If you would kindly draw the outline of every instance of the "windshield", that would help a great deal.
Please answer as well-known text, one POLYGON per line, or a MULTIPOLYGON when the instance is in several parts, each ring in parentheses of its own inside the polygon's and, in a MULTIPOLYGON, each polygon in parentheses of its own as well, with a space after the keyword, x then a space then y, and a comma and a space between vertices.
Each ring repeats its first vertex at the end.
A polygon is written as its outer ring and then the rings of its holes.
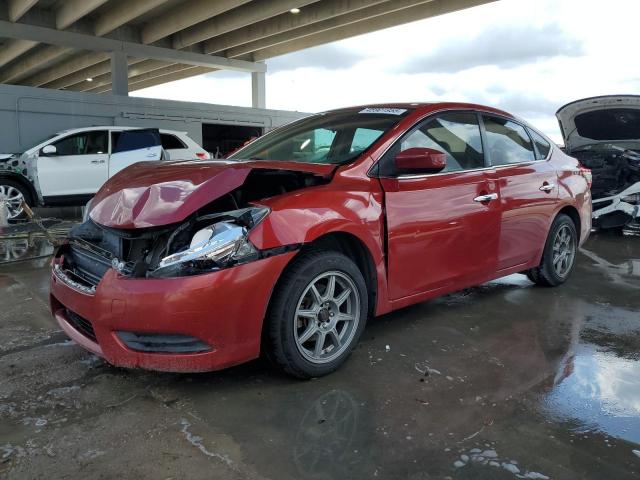
POLYGON ((230 157, 230 159, 243 160, 294 161, 308 163, 331 164, 342 164, 353 160, 366 150, 379 138, 398 123, 409 111, 405 109, 389 108, 367 108, 357 111, 321 114, 306 118, 276 130, 253 142, 230 157))

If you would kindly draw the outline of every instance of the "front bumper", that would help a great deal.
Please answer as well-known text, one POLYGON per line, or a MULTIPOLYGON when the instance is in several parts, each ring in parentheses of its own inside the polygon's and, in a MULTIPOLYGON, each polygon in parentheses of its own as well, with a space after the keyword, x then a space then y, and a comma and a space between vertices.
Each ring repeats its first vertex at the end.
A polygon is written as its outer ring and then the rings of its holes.
POLYGON ((624 190, 613 196, 600 198, 593 200, 593 215, 594 225, 601 228, 611 228, 622 227, 627 224, 632 222, 636 219, 640 219, 640 205, 633 205, 621 200, 634 194, 640 194, 640 181, 630 186, 624 190))
POLYGON ((116 366, 176 372, 212 371, 245 362, 259 356, 262 325, 272 290, 284 268, 296 252, 291 252, 212 273, 189 277, 158 279, 128 278, 111 269, 105 274, 93 294, 83 292, 64 282, 53 273, 51 279, 51 311, 63 330, 78 344, 116 366), (167 353, 143 352, 131 349, 116 335, 118 331, 142 333, 176 334, 194 337, 212 347, 208 351, 196 353, 167 353), (85 329, 78 328, 77 316, 88 322, 90 333, 85 329))

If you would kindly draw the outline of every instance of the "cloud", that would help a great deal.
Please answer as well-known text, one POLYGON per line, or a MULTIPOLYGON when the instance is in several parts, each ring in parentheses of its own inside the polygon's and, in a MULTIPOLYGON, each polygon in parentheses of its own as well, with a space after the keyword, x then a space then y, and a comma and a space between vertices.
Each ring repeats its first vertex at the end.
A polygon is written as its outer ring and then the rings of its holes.
POLYGON ((404 64, 400 71, 404 73, 454 73, 475 67, 489 65, 511 68, 560 56, 577 57, 583 55, 583 45, 579 40, 572 37, 557 24, 553 23, 540 27, 529 25, 514 25, 488 29, 476 36, 455 41, 449 40, 434 52, 420 58, 414 58, 404 64))
POLYGON ((270 73, 295 70, 302 68, 316 68, 326 70, 334 70, 349 69, 367 57, 363 54, 360 54, 346 49, 334 44, 311 48, 287 55, 274 58, 267 61, 268 69, 270 73))

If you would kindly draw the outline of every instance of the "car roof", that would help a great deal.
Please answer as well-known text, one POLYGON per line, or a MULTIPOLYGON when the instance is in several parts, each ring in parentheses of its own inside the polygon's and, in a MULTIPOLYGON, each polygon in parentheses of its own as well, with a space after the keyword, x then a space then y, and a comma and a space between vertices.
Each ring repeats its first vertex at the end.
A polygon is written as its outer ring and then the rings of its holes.
MULTIPOLYGON (((59 135, 71 133, 78 133, 100 129, 105 129, 119 131, 140 129, 155 128, 153 127, 125 126, 100 125, 95 125, 95 126, 75 128, 62 130, 57 132, 56 135, 59 135)), ((181 131, 162 129, 158 129, 160 133, 181 134, 188 135, 187 131, 181 131)))
POLYGON ((421 114, 426 114, 433 111, 437 111, 445 109, 462 109, 475 110, 493 113, 512 118, 516 118, 515 116, 505 111, 492 107, 478 104, 461 102, 403 102, 399 103, 386 103, 368 104, 348 107, 324 112, 322 113, 333 113, 351 111, 359 111, 365 109, 401 109, 412 110, 416 113, 421 114))

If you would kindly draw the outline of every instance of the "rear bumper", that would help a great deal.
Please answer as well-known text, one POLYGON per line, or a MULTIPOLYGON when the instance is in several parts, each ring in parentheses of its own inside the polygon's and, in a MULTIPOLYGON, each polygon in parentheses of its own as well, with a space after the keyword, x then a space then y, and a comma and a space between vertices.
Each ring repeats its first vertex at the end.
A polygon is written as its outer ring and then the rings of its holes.
POLYGON ((116 366, 178 372, 212 371, 248 361, 259 356, 262 324, 273 288, 284 268, 295 252, 284 254, 213 273, 189 277, 162 279, 133 279, 122 276, 112 269, 105 274, 93 295, 81 292, 52 275, 51 280, 51 311, 63 330, 78 344, 116 366), (208 351, 196 353, 165 353, 141 352, 130 348, 116 335, 118 331, 142 333, 177 334, 195 337, 211 347, 208 351), (96 341, 75 326, 67 311, 68 309, 90 322, 96 341))

